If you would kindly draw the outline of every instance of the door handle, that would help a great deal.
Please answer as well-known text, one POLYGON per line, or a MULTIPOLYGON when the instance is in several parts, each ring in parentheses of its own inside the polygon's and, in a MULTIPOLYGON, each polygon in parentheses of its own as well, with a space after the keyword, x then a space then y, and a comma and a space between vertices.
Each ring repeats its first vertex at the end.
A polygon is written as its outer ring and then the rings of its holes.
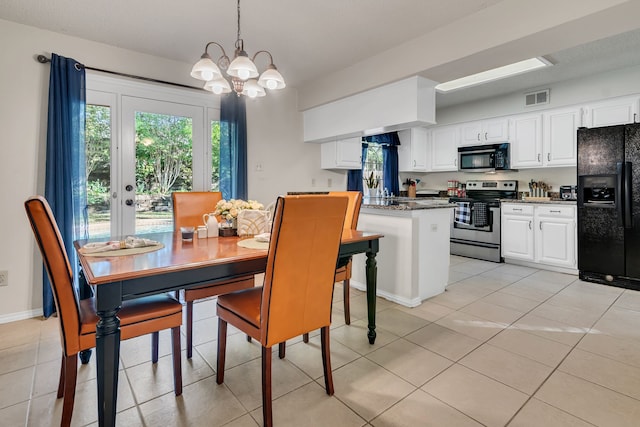
POLYGON ((128 206, 132 206, 133 204, 133 200, 131 199, 126 199, 125 204, 128 206))
POLYGON ((125 190, 129 192, 133 190, 133 186, 129 184, 130 185, 126 185, 125 188, 125 190))

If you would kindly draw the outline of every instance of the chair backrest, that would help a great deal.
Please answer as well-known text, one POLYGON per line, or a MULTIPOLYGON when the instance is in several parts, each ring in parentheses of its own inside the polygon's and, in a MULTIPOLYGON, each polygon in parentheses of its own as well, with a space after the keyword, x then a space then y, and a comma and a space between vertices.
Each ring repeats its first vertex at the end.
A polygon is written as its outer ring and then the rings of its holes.
POLYGON ((60 322, 63 347, 65 354, 76 354, 79 349, 79 342, 80 320, 77 294, 73 284, 73 274, 60 232, 47 200, 40 196, 32 196, 25 203, 25 208, 36 240, 38 244, 51 285, 55 304, 60 322))
POLYGON ((203 215, 214 212, 216 205, 222 198, 221 192, 172 192, 174 229, 176 230, 184 226, 192 226, 196 227, 201 225, 205 225, 203 221, 203 215))
POLYGON ((347 205, 347 199, 343 197, 323 196, 286 196, 278 198, 274 216, 265 275, 261 306, 261 343, 268 347, 316 329, 330 325, 332 300, 335 269, 347 205))
POLYGON ((336 191, 327 193, 331 196, 340 196, 348 198, 348 204, 347 211, 345 219, 344 228, 349 229, 356 230, 361 206, 362 202, 362 193, 359 191, 336 191))

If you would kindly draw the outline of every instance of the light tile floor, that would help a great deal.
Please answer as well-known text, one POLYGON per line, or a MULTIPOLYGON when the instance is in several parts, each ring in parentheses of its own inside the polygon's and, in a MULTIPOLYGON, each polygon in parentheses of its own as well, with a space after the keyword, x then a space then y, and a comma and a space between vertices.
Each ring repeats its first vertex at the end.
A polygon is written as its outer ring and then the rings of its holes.
MULTIPOLYGON (((319 338, 316 332, 307 345, 296 339, 288 343, 286 360, 273 359, 274 422, 278 426, 603 426, 640 426, 640 292, 582 282, 574 276, 506 264, 498 264, 452 256, 448 291, 411 310, 380 299, 377 305, 377 342, 371 347, 366 338, 366 302, 364 294, 352 289, 352 325, 344 325, 340 288, 336 287, 331 342, 335 397, 324 394, 319 338)), ((150 363, 150 339, 146 337, 122 342, 117 424, 124 426, 221 426, 240 427, 261 425, 260 352, 257 343, 248 343, 240 332, 230 329, 225 385, 215 384, 216 336, 215 299, 195 304, 195 351, 191 361, 183 357, 184 394, 177 398, 173 395, 169 333, 161 334, 161 359, 156 367, 150 363)), ((60 352, 57 319, 35 319, 0 325, 0 426, 58 426, 63 401, 56 399, 60 352)), ((79 369, 73 426, 97 425, 95 359, 79 369)))

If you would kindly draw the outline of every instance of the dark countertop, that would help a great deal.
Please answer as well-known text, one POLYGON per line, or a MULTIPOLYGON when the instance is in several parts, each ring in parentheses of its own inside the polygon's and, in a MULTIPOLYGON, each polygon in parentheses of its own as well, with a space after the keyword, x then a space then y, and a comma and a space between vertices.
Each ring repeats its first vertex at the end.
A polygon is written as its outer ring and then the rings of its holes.
POLYGON ((415 198, 396 197, 392 198, 364 198, 362 204, 362 208, 367 208, 387 210, 416 210, 433 209, 452 208, 456 206, 456 203, 449 203, 448 198, 415 198))
POLYGON ((546 204, 569 205, 576 205, 578 201, 574 200, 553 199, 546 201, 548 200, 531 200, 509 199, 501 199, 501 203, 513 203, 536 204, 546 204))

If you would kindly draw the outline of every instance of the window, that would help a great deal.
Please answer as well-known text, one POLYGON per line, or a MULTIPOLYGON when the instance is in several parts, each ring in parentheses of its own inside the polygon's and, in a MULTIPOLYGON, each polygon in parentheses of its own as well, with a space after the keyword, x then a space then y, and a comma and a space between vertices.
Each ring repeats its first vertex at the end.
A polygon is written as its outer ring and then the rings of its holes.
POLYGON ((383 162, 382 147, 380 144, 374 143, 369 142, 366 155, 366 160, 364 165, 363 176, 365 179, 369 177, 373 171, 373 176, 378 178, 378 188, 382 191, 383 173, 383 162))

